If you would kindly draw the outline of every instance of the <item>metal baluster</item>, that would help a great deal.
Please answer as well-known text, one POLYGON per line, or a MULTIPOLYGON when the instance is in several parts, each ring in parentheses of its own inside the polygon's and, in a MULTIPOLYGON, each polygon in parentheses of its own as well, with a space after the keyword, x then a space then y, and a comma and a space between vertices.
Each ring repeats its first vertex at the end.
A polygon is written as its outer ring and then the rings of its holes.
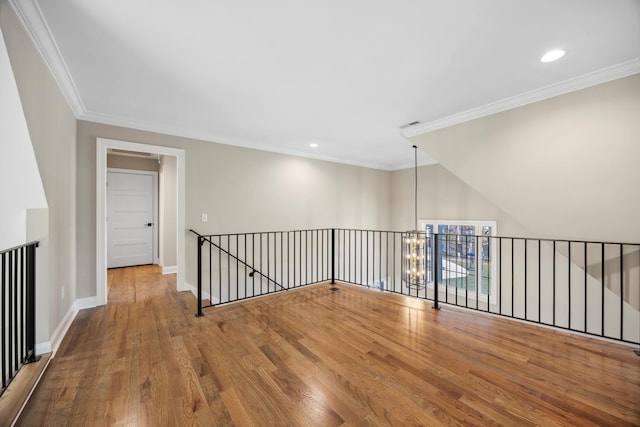
POLYGON ((587 271, 588 267, 587 262, 588 262, 587 257, 588 247, 586 241, 584 244, 584 332, 587 332, 587 298, 588 294, 587 287, 588 276, 587 271))
POLYGON ((6 253, 0 254, 1 266, 0 272, 1 274, 1 304, 0 308, 1 322, 1 353, 2 357, 1 362, 2 384, 2 388, 5 389, 8 383, 7 380, 8 375, 6 369, 6 359, 8 353, 6 347, 6 336, 5 331, 7 330, 5 322, 6 318, 6 309, 7 305, 6 296, 6 276, 7 272, 6 265, 6 253))
POLYGON ((524 238, 524 320, 528 320, 528 312, 527 299, 528 295, 527 282, 527 254, 528 240, 524 238))
POLYGON ((600 335, 604 337, 605 327, 605 267, 605 244, 601 242, 601 333, 600 335))
POLYGON ((571 258, 572 260, 571 253, 571 242, 568 242, 568 328, 571 329, 571 299, 572 295, 571 290, 571 258))
POLYGON ((204 238, 198 235, 197 258, 197 295, 197 312, 196 317, 201 317, 204 315, 202 311, 202 246, 204 242, 204 238))
POLYGON ((512 237, 511 242, 511 316, 516 318, 515 314, 514 297, 514 278, 515 280, 514 251, 515 241, 512 237))
POLYGON ((553 244, 553 304, 552 323, 554 327, 556 324, 556 242, 554 239, 553 244))
POLYGON ((537 240, 538 244, 538 320, 541 324, 542 323, 541 312, 541 302, 542 298, 541 289, 541 265, 542 261, 541 256, 541 240, 537 240))
POLYGON ((620 269, 620 340, 623 340, 624 316, 624 257, 623 244, 620 244, 620 261, 619 265, 620 269))

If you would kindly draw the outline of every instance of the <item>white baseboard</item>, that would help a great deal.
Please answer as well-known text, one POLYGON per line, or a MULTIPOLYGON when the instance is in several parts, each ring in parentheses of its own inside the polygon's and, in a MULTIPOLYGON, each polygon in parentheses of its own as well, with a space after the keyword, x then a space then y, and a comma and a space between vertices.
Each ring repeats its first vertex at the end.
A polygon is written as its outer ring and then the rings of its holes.
POLYGON ((44 354, 49 353, 52 351, 51 341, 45 341, 47 342, 40 343, 36 343, 35 350, 36 355, 40 355, 44 354))
POLYGON ((94 297, 88 297, 84 298, 76 299, 74 303, 74 308, 78 311, 84 309, 97 307, 97 297, 93 296, 94 297))
POLYGON ((78 311, 75 307, 75 302, 74 302, 57 327, 51 336, 50 340, 51 346, 51 351, 54 357, 62 341, 74 319, 78 311))
MULTIPOLYGON (((187 282, 185 282, 184 287, 185 287, 184 291, 190 291, 197 299, 197 287, 187 282)), ((219 299, 214 297, 212 298, 210 294, 207 292, 203 290, 202 295, 203 299, 207 299, 211 301, 212 304, 217 304, 219 303, 219 299)))
POLYGON ((177 273, 177 266, 163 266, 162 269, 162 275, 171 274, 177 273))
POLYGON ((55 355, 63 339, 76 316, 79 311, 83 309, 92 308, 97 306, 97 300, 95 296, 77 299, 76 299, 56 329, 51 336, 49 342, 40 343, 36 345, 36 354, 41 354, 51 352, 55 355))

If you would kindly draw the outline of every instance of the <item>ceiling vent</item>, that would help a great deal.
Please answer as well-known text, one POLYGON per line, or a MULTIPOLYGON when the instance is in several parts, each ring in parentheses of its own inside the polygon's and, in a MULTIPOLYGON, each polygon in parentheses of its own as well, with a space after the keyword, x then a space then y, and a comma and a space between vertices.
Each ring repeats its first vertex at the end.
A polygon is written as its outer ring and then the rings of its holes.
POLYGON ((399 127, 402 129, 408 128, 416 125, 420 124, 420 121, 414 121, 399 127))

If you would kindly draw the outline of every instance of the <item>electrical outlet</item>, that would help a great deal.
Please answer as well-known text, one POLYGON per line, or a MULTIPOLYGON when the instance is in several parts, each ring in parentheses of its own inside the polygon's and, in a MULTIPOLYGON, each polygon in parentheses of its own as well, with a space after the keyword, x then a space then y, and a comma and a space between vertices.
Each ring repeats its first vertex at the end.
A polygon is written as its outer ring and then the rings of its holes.
POLYGON ((201 221, 203 222, 207 222, 208 220, 208 215, 206 213, 202 213, 204 214, 201 214, 201 221))
POLYGON ((64 300, 65 294, 65 289, 63 286, 61 289, 61 300, 64 300))

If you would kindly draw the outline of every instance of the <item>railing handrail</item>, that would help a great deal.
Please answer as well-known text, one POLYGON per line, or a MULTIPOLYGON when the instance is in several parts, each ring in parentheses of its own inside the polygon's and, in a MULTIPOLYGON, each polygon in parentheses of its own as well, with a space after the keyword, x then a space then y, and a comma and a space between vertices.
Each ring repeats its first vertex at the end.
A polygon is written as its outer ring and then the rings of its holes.
POLYGON ((21 248, 35 245, 35 247, 39 247, 39 241, 30 241, 32 242, 25 243, 11 248, 0 250, 0 255, 10 252, 14 251, 21 248))
POLYGON ((534 241, 553 242, 571 243, 594 244, 617 245, 640 246, 640 243, 624 242, 599 241, 591 240, 582 240, 560 239, 549 238, 527 237, 506 236, 498 235, 482 235, 470 234, 448 233, 439 233, 433 232, 432 235, 447 236, 453 236, 487 238, 497 239, 514 240, 534 241))
MULTIPOLYGON (((202 235, 191 229, 190 230, 200 238, 208 242, 219 250, 223 252, 227 255, 231 257, 250 269, 251 269, 253 274, 258 274, 274 284, 284 290, 289 290, 283 286, 272 279, 244 261, 234 255, 228 251, 212 241, 209 237, 226 236, 224 235, 202 235)), ((243 235, 256 234, 258 233, 240 233, 236 235, 243 235)), ((232 236, 237 234, 231 234, 227 236, 232 236)))
POLYGON ((324 231, 328 230, 332 230, 334 228, 329 227, 325 228, 304 229, 286 230, 271 231, 267 231, 241 232, 228 233, 206 234, 201 234, 196 231, 190 228, 189 231, 201 237, 215 237, 222 236, 220 237, 233 236, 249 235, 268 234, 293 233, 301 232, 324 231))
MULTIPOLYGON (((626 242, 598 241, 594 240, 575 240, 563 238, 537 237, 510 236, 498 235, 487 235, 451 233, 444 233, 432 232, 430 233, 426 230, 418 230, 430 234, 444 236, 460 236, 484 238, 515 240, 540 241, 552 242, 575 243, 600 244, 613 245, 619 245, 640 246, 640 243, 626 242)), ((395 233, 399 234, 406 233, 407 230, 400 231, 394 230, 355 229, 349 228, 335 228, 335 230, 348 231, 374 232, 387 233, 395 233)))
MULTIPOLYGON (((619 245, 640 246, 640 243, 590 240, 579 240, 563 238, 539 237, 534 237, 495 235, 462 234, 456 233, 442 233, 432 232, 433 235, 464 236, 471 237, 515 240, 538 241, 552 242, 594 244, 619 245)), ((408 230, 386 230, 345 228, 337 227, 328 227, 324 228, 302 229, 270 231, 238 232, 230 233, 222 233, 203 235, 192 229, 188 230, 198 236, 205 237, 232 236, 259 234, 272 234, 317 231, 328 230, 353 231, 370 232, 391 233, 402 234, 408 230)))

